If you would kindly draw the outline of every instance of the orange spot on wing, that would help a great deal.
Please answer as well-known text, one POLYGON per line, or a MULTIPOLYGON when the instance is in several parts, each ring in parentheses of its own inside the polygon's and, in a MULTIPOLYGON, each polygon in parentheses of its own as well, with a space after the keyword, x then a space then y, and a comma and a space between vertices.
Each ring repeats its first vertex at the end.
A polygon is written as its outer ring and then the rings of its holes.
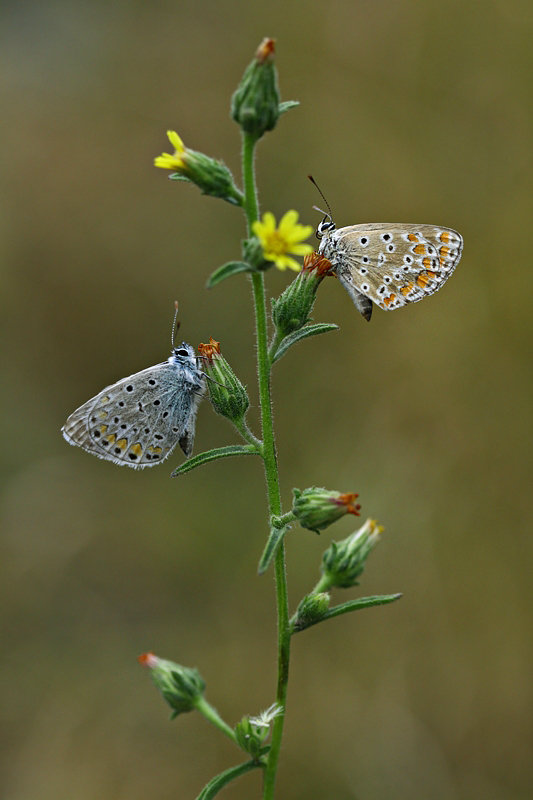
POLYGON ((125 438, 121 438, 116 443, 117 447, 124 451, 127 446, 128 440, 125 438))
POLYGON ((108 428, 108 426, 106 425, 100 425, 100 430, 101 434, 105 434, 107 432, 108 428))
POLYGON ((408 235, 408 239, 412 242, 418 242, 419 240, 417 236, 411 233, 409 234, 408 235))
POLYGON ((440 237, 439 237, 442 242, 446 243, 450 242, 451 238, 451 236, 449 232, 445 231, 441 233, 440 237))
POLYGON ((130 452, 138 456, 141 456, 142 452, 142 448, 140 444, 136 443, 130 448, 130 452))
POLYGON ((420 243, 413 248, 413 252, 418 255, 422 255, 426 252, 426 248, 424 244, 420 243))
POLYGON ((405 286, 400 289, 401 293, 405 296, 407 296, 411 291, 414 287, 414 284, 411 282, 405 286))
POLYGON ((115 434, 111 434, 105 437, 105 438, 110 444, 114 444, 114 443, 116 439, 116 435, 115 434))
POLYGON ((426 269, 431 266, 432 266, 432 259, 426 256, 422 261, 423 265, 426 269))
POLYGON ((439 250, 440 259, 439 257, 440 266, 442 267, 445 265, 446 261, 448 258, 451 251, 451 248, 443 246, 439 250))
POLYGON ((421 288, 425 288, 425 287, 430 279, 429 275, 426 273, 422 273, 417 277, 416 281, 417 285, 421 288))
POLYGON ((387 307, 393 302, 395 301, 396 297, 396 295, 395 294, 391 294, 390 296, 384 298, 384 302, 387 307))

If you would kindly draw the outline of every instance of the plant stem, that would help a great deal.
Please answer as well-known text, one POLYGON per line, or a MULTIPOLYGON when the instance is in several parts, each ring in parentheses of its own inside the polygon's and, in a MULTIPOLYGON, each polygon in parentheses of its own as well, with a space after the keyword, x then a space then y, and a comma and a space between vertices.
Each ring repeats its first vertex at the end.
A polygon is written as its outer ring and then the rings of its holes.
POLYGON ((202 695, 195 700, 195 708, 199 711, 214 725, 236 744, 237 744, 236 736, 234 731, 220 716, 216 709, 207 702, 202 695))
MULTIPOLYGON (((271 366, 268 350, 268 336, 264 273, 251 273, 255 311, 259 390, 261 413, 264 464, 270 516, 280 516, 282 512, 271 403, 270 370, 271 366)), ((275 783, 283 732, 289 670, 290 644, 291 630, 289 624, 288 600, 284 542, 280 542, 275 559, 275 571, 278 631, 278 673, 276 701, 282 712, 273 720, 271 745, 264 777, 263 800, 273 800, 275 783)), ((244 208, 250 236, 252 223, 258 219, 259 212, 254 171, 254 152, 257 141, 254 136, 243 132, 243 181, 245 192, 244 208)))

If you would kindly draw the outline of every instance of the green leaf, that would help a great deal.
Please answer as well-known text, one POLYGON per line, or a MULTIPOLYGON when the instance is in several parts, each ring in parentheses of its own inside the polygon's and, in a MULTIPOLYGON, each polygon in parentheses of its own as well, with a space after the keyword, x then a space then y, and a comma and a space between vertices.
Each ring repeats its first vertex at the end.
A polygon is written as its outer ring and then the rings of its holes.
POLYGON ((291 109, 296 107, 300 105, 300 101, 284 101, 279 104, 278 110, 280 115, 291 109))
POLYGON ((263 763, 256 761, 249 761, 242 764, 228 769, 211 779, 198 796, 196 800, 210 800, 216 796, 227 784, 255 768, 264 767, 263 763))
POLYGON ((312 325, 306 326, 284 338, 279 345, 275 353, 273 354, 271 363, 274 363, 281 358, 290 347, 301 340, 312 336, 336 330, 340 327, 335 324, 325 323, 320 323, 312 325))
POLYGON ((239 455, 260 455, 258 449, 253 445, 232 445, 227 447, 216 448, 199 454, 189 459, 177 468, 171 473, 171 477, 181 475, 195 468, 211 461, 227 457, 239 455))
POLYGON ((172 173, 167 177, 171 180, 179 181, 192 182, 189 178, 179 173, 172 173))
MULTIPOLYGON (((385 595, 371 596, 352 600, 342 604, 337 605, 325 612, 321 619, 311 622, 305 627, 309 627, 314 624, 340 615, 372 606, 388 604, 402 597, 402 593, 397 593, 390 595, 385 595)), ((298 632, 306 628, 295 628, 293 632, 298 632)))
POLYGON ((232 261, 223 265, 214 271, 208 280, 206 286, 208 289, 212 288, 227 278, 239 273, 252 271, 250 265, 245 262, 239 261, 232 261))
POLYGON ((260 560, 258 568, 258 574, 261 575, 265 573, 273 559, 277 550, 278 546, 283 538, 290 528, 290 525, 286 525, 280 528, 271 527, 270 535, 260 560))

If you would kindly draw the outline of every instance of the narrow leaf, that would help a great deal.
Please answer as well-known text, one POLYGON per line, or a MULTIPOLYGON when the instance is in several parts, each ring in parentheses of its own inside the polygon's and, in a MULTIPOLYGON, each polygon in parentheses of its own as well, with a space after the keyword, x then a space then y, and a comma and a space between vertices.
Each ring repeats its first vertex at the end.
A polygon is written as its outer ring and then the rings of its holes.
POLYGON ((279 544, 291 526, 287 525, 280 528, 272 527, 268 540, 260 560, 258 570, 258 574, 261 575, 265 573, 274 557, 279 544))
MULTIPOLYGON (((402 593, 395 593, 397 594, 372 596, 355 599, 328 609, 320 619, 310 623, 307 627, 330 618, 361 609, 373 606, 387 604, 393 602, 401 597, 402 593)), ((293 632, 298 632, 305 628, 298 628, 293 632)))
POLYGON ((199 454, 189 459, 178 467, 171 473, 171 477, 181 475, 195 468, 211 461, 227 457, 239 455, 259 455, 258 451, 254 445, 232 445, 227 447, 216 448, 199 454))
POLYGON ((167 177, 171 180, 179 181, 192 182, 189 178, 185 176, 178 173, 172 173, 167 177))
POLYGON ((292 345, 306 338, 338 329, 337 324, 319 323, 304 327, 285 337, 281 342, 278 348, 272 357, 272 363, 273 363, 280 359, 292 345))
POLYGON ((261 762, 253 761, 248 761, 243 764, 228 769, 211 779, 198 796, 196 800, 210 800, 216 796, 227 784, 239 777, 256 768, 265 766, 261 762))
POLYGON ((300 101, 284 101, 279 104, 278 110, 280 115, 291 109, 296 107, 300 105, 300 101))
POLYGON ((214 271, 208 280, 206 286, 208 289, 212 288, 227 278, 231 276, 239 273, 252 271, 250 265, 245 262, 237 261, 232 261, 223 265, 214 271))

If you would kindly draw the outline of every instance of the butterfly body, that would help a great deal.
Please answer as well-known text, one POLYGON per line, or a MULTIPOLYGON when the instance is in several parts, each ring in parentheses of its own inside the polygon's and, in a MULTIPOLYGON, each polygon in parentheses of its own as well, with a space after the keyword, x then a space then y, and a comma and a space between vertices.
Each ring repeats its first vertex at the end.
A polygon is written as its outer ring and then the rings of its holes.
POLYGON ((369 321, 374 303, 384 310, 393 310, 411 302, 416 302, 438 290, 454 270, 461 256, 463 244, 462 236, 452 229, 423 224, 381 223, 358 224, 337 229, 332 221, 323 220, 317 230, 317 235, 321 240, 318 252, 331 261, 335 273, 352 298, 359 311, 369 321))
POLYGON ((79 446, 88 452, 119 465, 141 468, 152 466, 167 458, 178 443, 187 457, 192 453, 197 409, 206 389, 204 373, 199 369, 193 348, 185 342, 174 349, 168 360, 125 378, 106 388, 75 411, 67 420, 62 430, 63 436, 70 444, 79 446))

